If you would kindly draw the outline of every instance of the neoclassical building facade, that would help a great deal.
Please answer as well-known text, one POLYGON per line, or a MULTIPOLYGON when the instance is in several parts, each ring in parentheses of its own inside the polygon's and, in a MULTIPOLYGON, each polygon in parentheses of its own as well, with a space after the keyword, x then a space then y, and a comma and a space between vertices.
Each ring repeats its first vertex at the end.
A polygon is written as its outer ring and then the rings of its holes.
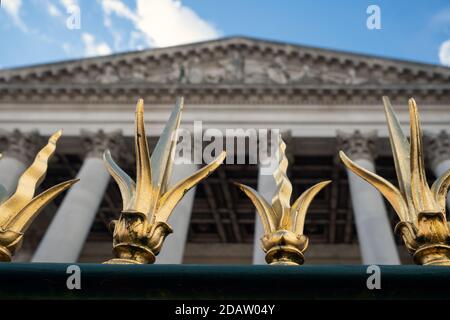
MULTIPOLYGON (((389 96, 402 123, 408 128, 407 99, 413 96, 418 103, 425 134, 428 178, 432 180, 450 167, 450 68, 240 37, 232 37, 212 41, 94 58, 60 62, 0 71, 0 145, 3 157, 0 161, 0 181, 10 193, 14 191, 18 178, 48 136, 58 129, 65 130, 42 187, 74 177, 81 178, 80 182, 46 208, 26 234, 22 250, 15 257, 15 261, 80 262, 101 262, 111 258, 112 238, 108 225, 121 211, 120 194, 103 166, 102 153, 108 147, 120 164, 130 172, 134 170, 133 142, 134 106, 139 96, 145 99, 147 129, 151 146, 156 143, 177 96, 186 97, 181 127, 192 130, 196 121, 201 121, 203 130, 214 128, 226 134, 226 129, 279 129, 284 135, 290 164, 288 173, 296 196, 315 183, 328 179, 334 180, 314 201, 306 219, 305 234, 310 237, 310 246, 305 256, 307 264, 389 264, 412 263, 399 238, 392 231, 397 219, 390 207, 375 189, 345 169, 338 157, 338 151, 343 150, 359 164, 395 182, 395 173, 381 98, 384 94, 389 96)), ((168 236, 157 263, 264 263, 264 255, 258 242, 263 232, 251 202, 232 184, 236 181, 253 186, 270 199, 276 185, 271 175, 262 175, 257 163, 227 163, 186 195, 169 220, 175 232, 168 236)), ((181 164, 174 167, 173 179, 177 180, 195 171, 199 164, 181 164)), ((247 160, 253 157, 248 148, 237 148, 236 153, 245 153, 247 160)), ((206 144, 204 137, 195 143, 206 144)))

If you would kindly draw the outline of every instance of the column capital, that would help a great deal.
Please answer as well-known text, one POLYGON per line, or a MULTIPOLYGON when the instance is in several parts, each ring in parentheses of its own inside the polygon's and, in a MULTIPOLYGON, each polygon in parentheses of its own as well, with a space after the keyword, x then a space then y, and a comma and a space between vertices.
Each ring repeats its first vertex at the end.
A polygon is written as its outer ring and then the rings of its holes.
POLYGON ((86 153, 86 157, 102 158, 103 154, 106 149, 110 150, 113 157, 118 158, 122 149, 123 151, 124 144, 121 130, 116 130, 109 132, 105 132, 101 130, 94 132, 86 130, 81 131, 82 144, 86 153))
POLYGON ((337 142, 338 147, 344 151, 350 158, 355 159, 365 159, 373 162, 376 155, 376 146, 377 132, 374 130, 363 133, 359 130, 356 130, 352 133, 345 132, 338 130, 337 133, 337 142))
POLYGON ((2 146, 2 151, 3 155, 15 158, 25 164, 30 163, 36 155, 37 152, 43 140, 39 134, 37 130, 32 131, 28 132, 23 132, 17 129, 16 129, 11 132, 2 130, 0 132, 0 142, 2 146))
POLYGON ((442 162, 446 160, 450 160, 450 136, 448 132, 443 130, 437 134, 433 134, 428 132, 424 134, 424 139, 425 153, 426 159, 430 165, 433 170, 437 166, 442 162))

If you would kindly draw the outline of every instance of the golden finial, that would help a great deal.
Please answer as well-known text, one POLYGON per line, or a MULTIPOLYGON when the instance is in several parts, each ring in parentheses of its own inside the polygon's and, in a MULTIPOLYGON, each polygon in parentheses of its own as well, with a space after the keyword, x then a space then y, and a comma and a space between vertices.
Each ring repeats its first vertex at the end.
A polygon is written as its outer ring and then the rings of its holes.
POLYGON ((261 219, 265 234, 261 239, 263 249, 266 254, 266 261, 268 264, 291 265, 298 265, 303 264, 304 260, 303 254, 308 245, 308 237, 303 234, 305 218, 308 208, 315 195, 332 181, 323 181, 313 186, 304 192, 291 206, 290 203, 292 192, 292 186, 286 174, 288 164, 288 160, 285 154, 286 145, 279 135, 279 144, 277 154, 278 162, 278 166, 273 174, 277 188, 270 205, 257 191, 250 187, 242 184, 235 183, 250 199, 256 208, 261 219))
POLYGON ((44 178, 48 167, 48 161, 53 155, 56 148, 56 144, 63 131, 58 131, 50 137, 47 145, 40 150, 31 166, 21 175, 15 193, 6 200, 7 194, 3 191, 0 201, 0 261, 9 262, 20 246, 24 234, 32 222, 46 205, 62 192, 72 186, 78 179, 71 180, 58 184, 35 196, 35 191, 44 178))
POLYGON ((450 265, 450 235, 445 213, 446 207, 446 198, 450 181, 450 170, 435 181, 430 189, 426 179, 422 143, 422 135, 416 103, 413 98, 409 100, 410 130, 410 143, 406 138, 401 128, 398 120, 387 97, 383 97, 386 117, 389 130, 390 140, 399 185, 399 189, 383 178, 359 166, 351 160, 341 151, 340 156, 345 165, 355 173, 378 189, 393 207, 400 220, 394 230, 402 236, 408 250, 413 256, 415 263, 425 265, 450 265))
POLYGON ((144 103, 142 99, 138 100, 136 111, 135 149, 136 155, 136 183, 113 161, 108 150, 103 154, 106 167, 118 185, 122 196, 123 204, 123 210, 118 220, 113 220, 113 251, 116 258, 105 263, 124 264, 131 264, 154 263, 156 256, 160 251, 166 236, 172 232, 172 228, 166 222, 177 204, 190 189, 213 172, 225 159, 226 153, 222 152, 216 159, 190 176, 180 181, 170 188, 168 186, 173 165, 173 159, 178 137, 178 131, 183 104, 183 98, 179 98, 158 142, 150 158, 144 124, 144 103))

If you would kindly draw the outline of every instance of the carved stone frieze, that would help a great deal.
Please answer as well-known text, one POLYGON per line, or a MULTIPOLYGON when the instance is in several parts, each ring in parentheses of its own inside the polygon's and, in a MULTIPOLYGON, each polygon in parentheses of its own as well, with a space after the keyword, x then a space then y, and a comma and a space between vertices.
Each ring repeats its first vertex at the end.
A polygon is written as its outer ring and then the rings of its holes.
POLYGON ((183 46, 129 53, 119 55, 25 68, 0 71, 0 83, 58 83, 62 81, 69 83, 93 83, 107 84, 134 81, 159 84, 208 84, 231 83, 266 84, 271 83, 282 84, 317 83, 328 84, 359 85, 368 83, 395 84, 412 82, 425 84, 433 81, 443 83, 450 78, 449 68, 431 66, 320 49, 276 43, 247 38, 226 38, 224 39, 183 46))
POLYGON ((370 96, 376 96, 376 102, 381 94, 389 94, 394 100, 398 94, 407 99, 414 90, 414 96, 426 103, 450 101, 450 68, 373 57, 247 38, 236 37, 174 47, 148 50, 95 58, 0 71, 0 102, 41 101, 52 102, 79 101, 88 102, 115 101, 128 102, 129 97, 142 96, 150 102, 164 102, 175 94, 185 94, 192 103, 219 103, 222 96, 226 101, 252 103, 334 103, 338 101, 350 102, 349 97, 357 103, 363 98, 365 103, 371 103, 370 96))

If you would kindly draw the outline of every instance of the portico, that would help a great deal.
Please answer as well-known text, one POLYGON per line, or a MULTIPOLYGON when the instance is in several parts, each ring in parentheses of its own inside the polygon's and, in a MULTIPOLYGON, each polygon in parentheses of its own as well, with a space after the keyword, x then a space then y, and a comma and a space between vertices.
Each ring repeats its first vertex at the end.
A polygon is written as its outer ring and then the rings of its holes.
MULTIPOLYGON (((38 237, 25 241, 33 241, 33 261, 103 261, 110 257, 111 238, 106 225, 121 212, 117 189, 110 182, 100 157, 106 147, 113 150, 127 170, 134 170, 134 161, 127 156, 133 148, 133 110, 137 97, 145 98, 148 133, 152 144, 160 134, 177 95, 184 95, 186 103, 181 127, 193 131, 195 121, 201 121, 203 133, 209 129, 218 130, 226 140, 226 129, 277 129, 290 132, 291 171, 287 173, 293 181, 295 195, 321 180, 332 179, 333 183, 317 200, 307 217, 305 232, 310 234, 311 248, 309 262, 396 264, 406 262, 391 231, 395 218, 378 193, 367 184, 361 185, 336 159, 338 149, 354 150, 348 153, 354 160, 388 177, 394 177, 381 99, 382 95, 390 95, 401 121, 407 122, 407 99, 413 95, 419 103, 422 124, 432 138, 437 150, 447 145, 446 136, 439 133, 450 128, 450 70, 446 68, 245 38, 226 38, 217 41, 18 69, 0 71, 0 124, 5 136, 0 163, 0 180, 10 192, 28 161, 26 154, 31 152, 28 140, 35 136, 44 137, 62 127, 64 133, 49 177, 79 176, 82 180, 54 208, 52 223, 44 230, 37 230, 38 237), (189 70, 181 73, 181 62, 189 70), (376 137, 365 136, 376 131, 376 137), (90 138, 92 147, 85 145, 90 138)), ((159 263, 206 262, 264 263, 258 240, 262 235, 252 206, 231 183, 237 181, 252 185, 270 200, 274 186, 270 175, 262 175, 257 164, 235 164, 226 165, 188 194, 178 208, 171 223, 175 230, 167 239, 159 263)), ((450 168, 450 157, 445 157, 445 150, 435 155, 430 151, 429 170, 437 175, 450 168)), ((178 178, 186 176, 202 164, 176 166, 173 174, 178 178)), ((251 151, 246 150, 247 158, 252 157, 251 151)), ((211 141, 200 141, 203 147, 211 141)))

